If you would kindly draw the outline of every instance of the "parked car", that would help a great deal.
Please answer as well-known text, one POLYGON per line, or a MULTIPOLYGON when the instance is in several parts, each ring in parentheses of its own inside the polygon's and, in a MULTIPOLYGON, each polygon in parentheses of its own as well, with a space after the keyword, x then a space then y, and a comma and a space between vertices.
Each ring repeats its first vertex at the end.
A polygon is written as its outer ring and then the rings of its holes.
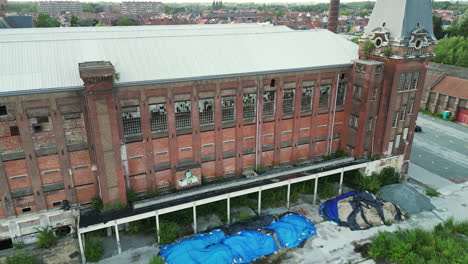
POLYGON ((416 126, 415 128, 415 132, 422 132, 422 128, 420 126, 416 126))

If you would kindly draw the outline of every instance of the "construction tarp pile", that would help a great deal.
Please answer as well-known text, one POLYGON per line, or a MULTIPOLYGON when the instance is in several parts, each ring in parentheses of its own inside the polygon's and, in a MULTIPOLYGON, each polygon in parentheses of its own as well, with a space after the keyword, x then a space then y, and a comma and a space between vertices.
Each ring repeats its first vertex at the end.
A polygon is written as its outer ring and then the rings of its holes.
MULTIPOLYGON (((249 230, 245 229, 234 234, 226 234, 222 229, 216 229, 210 232, 193 236, 182 240, 172 244, 166 245, 160 247, 160 255, 166 263, 173 264, 212 264, 249 263, 263 256, 273 254, 281 248, 290 248, 298 246, 302 244, 310 237, 316 235, 316 228, 310 220, 303 216, 298 214, 288 213, 276 221, 270 216, 270 221, 269 225, 249 230)), ((243 227, 256 227, 260 224, 268 220, 268 218, 264 217, 250 224, 243 223, 243 227)), ((223 229, 228 231, 231 229, 223 229)))
POLYGON ((348 227, 352 230, 362 230, 404 219, 401 209, 393 203, 384 201, 383 199, 366 191, 353 191, 327 201, 320 206, 320 212, 321 216, 342 226, 348 227))

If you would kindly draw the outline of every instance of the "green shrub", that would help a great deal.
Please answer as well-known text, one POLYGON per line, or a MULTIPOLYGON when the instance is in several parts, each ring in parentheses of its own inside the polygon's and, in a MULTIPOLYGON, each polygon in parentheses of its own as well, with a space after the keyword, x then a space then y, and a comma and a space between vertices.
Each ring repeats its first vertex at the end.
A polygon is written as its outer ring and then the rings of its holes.
POLYGON ((160 257, 159 256, 155 256, 150 260, 149 264, 164 264, 164 260, 160 257))
POLYGON ((255 172, 258 174, 262 174, 266 172, 266 167, 262 164, 260 164, 255 168, 255 172))
POLYGON ((368 252, 370 258, 375 259, 387 260, 393 263, 406 263, 410 264, 437 263, 445 264, 458 263, 467 263, 468 258, 466 251, 468 244, 465 237, 461 236, 463 229, 468 226, 468 221, 460 222, 456 223, 453 219, 449 219, 443 224, 439 224, 431 231, 427 231, 419 228, 408 230, 399 230, 394 233, 380 232, 373 240, 368 252))
POLYGON ((121 201, 119 200, 113 203, 105 204, 102 209, 103 212, 118 210, 125 208, 128 205, 126 205, 121 201))
POLYGON ((99 261, 102 257, 104 252, 104 247, 102 241, 98 238, 94 236, 89 236, 85 238, 85 254, 86 260, 91 262, 95 262, 99 261))
POLYGON ((248 212, 244 211, 241 211, 238 218, 239 221, 248 221, 254 218, 254 216, 249 215, 248 212))
POLYGON ((437 197, 441 194, 435 189, 433 188, 429 188, 425 190, 425 194, 428 196, 433 197, 437 197))
POLYGON ((57 238, 52 228, 48 226, 43 228, 38 229, 37 239, 38 239, 36 243, 35 243, 37 247, 42 248, 48 248, 56 244, 57 240, 57 238))
POLYGON ((326 199, 334 196, 335 195, 334 184, 327 181, 322 182, 324 183, 319 183, 317 192, 319 197, 322 199, 326 199))
POLYGON ((40 262, 38 258, 34 256, 25 254, 24 252, 17 250, 19 251, 15 251, 13 255, 8 256, 2 264, 39 264, 40 262))
POLYGON ((391 167, 387 167, 382 170, 379 175, 379 179, 381 183, 382 186, 391 184, 395 184, 400 183, 400 173, 396 172, 395 168, 391 167))
POLYGON ((356 184, 358 190, 367 191, 372 192, 370 193, 375 193, 380 189, 381 185, 379 174, 375 173, 374 173, 370 176, 366 176, 361 173, 356 177, 355 181, 357 181, 356 184))
POLYGON ((102 210, 103 208, 103 202, 101 198, 97 196, 93 198, 92 197, 91 204, 91 208, 95 210, 102 210))
POLYGON ((366 41, 363 46, 362 52, 363 54, 366 58, 371 54, 374 49, 374 43, 371 41, 366 41))
POLYGON ((345 150, 339 148, 339 149, 336 150, 335 155, 334 153, 335 158, 338 158, 347 157, 348 155, 345 150))
POLYGON ((138 200, 138 193, 133 190, 134 189, 131 189, 127 190, 126 194, 127 202, 130 204, 132 204, 138 200))
POLYGON ((174 242, 180 235, 180 228, 178 224, 174 222, 169 222, 165 221, 160 223, 160 232, 159 230, 160 244, 163 245, 168 244, 174 242))
POLYGON ((23 249, 25 246, 24 242, 14 242, 13 244, 13 248, 16 249, 23 249))

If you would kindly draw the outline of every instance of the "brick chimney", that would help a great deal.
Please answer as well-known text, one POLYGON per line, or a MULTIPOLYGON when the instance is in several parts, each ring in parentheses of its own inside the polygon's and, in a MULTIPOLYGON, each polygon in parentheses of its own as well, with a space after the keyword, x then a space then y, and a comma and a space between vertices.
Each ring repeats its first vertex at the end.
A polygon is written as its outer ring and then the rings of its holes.
POLYGON ((330 30, 332 32, 337 33, 338 23, 339 9, 340 1, 338 0, 330 0, 329 14, 328 19, 328 30, 330 30))

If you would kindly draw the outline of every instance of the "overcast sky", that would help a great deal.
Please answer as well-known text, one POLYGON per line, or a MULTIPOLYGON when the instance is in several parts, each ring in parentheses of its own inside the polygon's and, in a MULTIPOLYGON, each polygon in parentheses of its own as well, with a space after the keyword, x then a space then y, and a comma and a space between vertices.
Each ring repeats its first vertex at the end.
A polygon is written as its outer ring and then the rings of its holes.
MULTIPOLYGON (((244 3, 248 2, 263 3, 303 3, 307 4, 314 3, 327 3, 331 0, 314 0, 310 1, 298 0, 226 0, 222 2, 231 2, 244 3)), ((214 0, 170 0, 166 1, 162 0, 124 0, 127 1, 144 1, 157 2, 161 1, 164 3, 189 3, 187 2, 194 3, 212 3, 214 0)), ((36 2, 40 0, 13 0, 10 2, 29 2, 33 1, 36 2)), ((341 2, 362 2, 366 0, 341 0, 341 2)), ((80 0, 80 2, 100 2, 102 1, 96 0, 80 0)), ((101 2, 122 2, 122 0, 104 0, 101 2)), ((446 0, 435 0, 438 1, 448 1, 446 0)), ((374 1, 376 0, 369 0, 374 1)), ((45 0, 48 1, 50 0, 45 0)))

